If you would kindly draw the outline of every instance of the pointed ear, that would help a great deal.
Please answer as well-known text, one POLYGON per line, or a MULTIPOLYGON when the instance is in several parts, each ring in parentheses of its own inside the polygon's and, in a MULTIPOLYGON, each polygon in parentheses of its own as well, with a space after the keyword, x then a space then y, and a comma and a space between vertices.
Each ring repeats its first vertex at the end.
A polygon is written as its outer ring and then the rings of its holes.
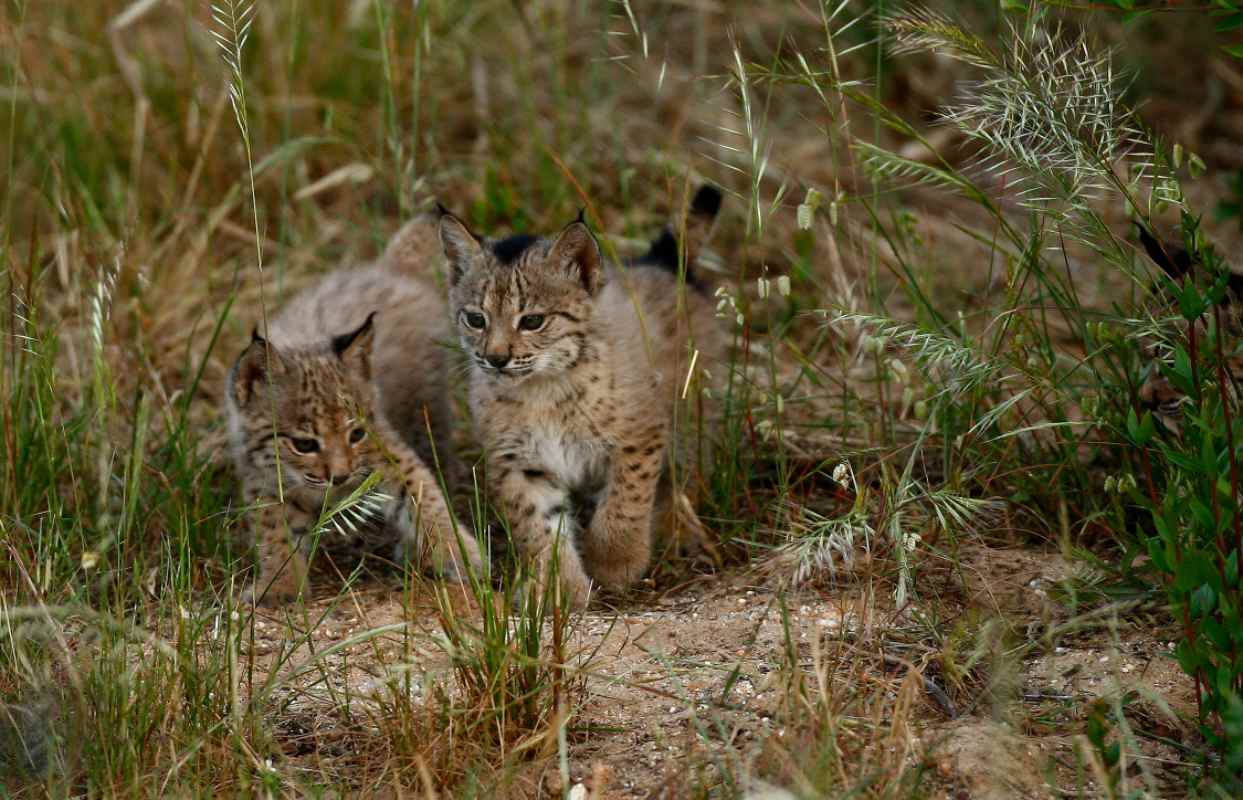
POLYGON ((283 373, 284 369, 282 358, 276 348, 260 336, 256 328, 252 333, 252 341, 238 359, 229 375, 229 390, 239 407, 245 407, 253 398, 259 389, 267 383, 271 377, 283 373))
POLYGON ((567 274, 578 279, 589 294, 594 296, 603 282, 603 259, 598 243, 586 225, 579 219, 564 228, 550 248, 550 259, 567 274))
POLYGON ((381 261, 390 269, 400 274, 418 278, 423 278, 435 272, 442 257, 437 233, 439 220, 437 215, 421 214, 407 222, 395 233, 386 246, 381 261))
POLYGON ((455 286, 462 277, 483 255, 483 246, 479 239, 455 216, 442 207, 439 228, 440 240, 450 267, 450 283, 455 286))
POLYGON ((374 327, 373 323, 376 312, 372 311, 361 326, 352 331, 333 337, 331 344, 333 351, 344 364, 369 381, 371 377, 371 355, 374 338, 374 327))

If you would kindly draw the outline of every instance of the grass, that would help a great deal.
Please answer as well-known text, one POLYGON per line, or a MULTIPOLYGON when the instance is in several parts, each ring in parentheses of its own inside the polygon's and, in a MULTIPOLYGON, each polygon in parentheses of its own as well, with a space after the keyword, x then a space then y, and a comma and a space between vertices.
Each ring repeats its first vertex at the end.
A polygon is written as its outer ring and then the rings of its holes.
MULTIPOLYGON (((1047 760, 1031 759, 1040 785, 1068 796, 1214 795, 1183 682, 1158 698, 1031 691, 1033 669, 1083 649, 1162 646, 1180 627, 1135 566, 1144 530, 1118 481, 1143 475, 1127 457, 1126 414, 1148 365, 1130 330, 1158 328, 1126 210, 1158 230, 1169 218, 1168 178, 1201 187, 1153 148, 1129 175, 1111 167, 1150 134, 1109 98, 1171 94, 1147 71, 1116 96, 1097 57, 1049 61, 1055 46, 1011 51, 1003 12, 962 7, 979 37, 945 42, 939 16, 899 17, 876 46, 880 17, 863 4, 481 3, 297 0, 245 3, 63 3, 9 1, 0 10, 2 356, 0 495, 0 702, 30 735, 13 744, 0 714, 0 791, 17 796, 304 795, 537 796, 588 784, 604 795, 664 791, 670 796, 829 796, 920 797, 978 788, 943 753, 971 753, 941 698, 972 722, 1059 742, 1047 760), (289 292, 342 262, 373 256, 403 219, 441 199, 479 230, 556 230, 583 207, 617 253, 633 253, 680 208, 686 187, 709 180, 731 193, 708 255, 722 319, 738 336, 721 431, 698 499, 718 560, 712 568, 671 557, 641 587, 582 618, 507 581, 449 588, 346 566, 317 582, 315 603, 254 615, 236 603, 251 567, 222 438, 224 376, 249 335, 289 292), (1067 124, 1050 132, 989 124, 1017 91, 1045 101, 1067 124), (957 100, 952 89, 984 68, 1022 76, 1066 69, 1074 84, 1099 88, 1068 99, 1054 84, 981 83, 957 100), (991 568, 988 552, 1062 570, 1037 611, 1018 576, 991 568), (999 157, 1033 168, 1030 184, 995 178, 999 157), (927 47, 956 50, 966 65, 929 57, 927 47), (951 124, 926 124, 936 108, 951 124)), ((1119 63, 1202 35, 1067 11, 1069 43, 1077 24, 1122 44, 1119 63)), ((1056 19, 1039 3, 1017 26, 1056 19)))

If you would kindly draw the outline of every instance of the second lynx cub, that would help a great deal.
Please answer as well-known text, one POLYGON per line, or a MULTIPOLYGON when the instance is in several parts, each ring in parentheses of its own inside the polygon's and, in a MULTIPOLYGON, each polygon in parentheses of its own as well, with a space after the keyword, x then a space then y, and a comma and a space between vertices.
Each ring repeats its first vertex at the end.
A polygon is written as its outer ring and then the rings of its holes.
POLYGON ((431 464, 433 450, 427 431, 429 421, 441 463, 451 456, 443 343, 448 326, 436 288, 414 277, 432 253, 422 252, 432 235, 430 227, 416 220, 399 233, 377 265, 339 270, 294 298, 270 321, 267 340, 256 334, 231 371, 227 396, 231 447, 259 554, 259 577, 252 599, 274 604, 296 597, 304 586, 312 530, 327 509, 348 498, 374 472, 383 475, 368 502, 350 517, 397 539, 399 556, 411 555, 440 574, 459 579, 465 572, 462 555, 476 571, 482 567, 478 547, 468 531, 456 529, 431 464))
MULTIPOLYGON (((698 288, 678 286, 679 244, 670 230, 654 242, 648 255, 623 269, 607 264, 593 235, 581 221, 573 222, 552 239, 518 236, 498 241, 480 239, 452 214, 443 214, 439 233, 451 267, 450 303, 465 351, 472 363, 471 406, 486 452, 488 486, 521 551, 538 562, 545 577, 555 551, 561 584, 574 606, 585 606, 592 581, 610 588, 624 588, 642 577, 651 559, 654 519, 667 515, 674 496, 665 477, 675 404, 688 380, 692 344, 705 354, 697 363, 715 362, 724 346, 711 301, 698 288)), ((709 226, 719 207, 721 194, 707 186, 695 196, 688 225, 692 236, 709 226)))

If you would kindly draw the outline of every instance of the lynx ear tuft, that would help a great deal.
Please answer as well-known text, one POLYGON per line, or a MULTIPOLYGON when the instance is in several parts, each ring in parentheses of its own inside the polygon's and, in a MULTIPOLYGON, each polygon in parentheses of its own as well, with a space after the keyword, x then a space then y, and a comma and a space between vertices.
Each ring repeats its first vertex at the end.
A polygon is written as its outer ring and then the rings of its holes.
POLYGON ((550 249, 550 257, 557 266, 580 281, 588 294, 594 296, 603 284, 603 259, 598 243, 584 222, 577 220, 566 227, 558 236, 550 249))

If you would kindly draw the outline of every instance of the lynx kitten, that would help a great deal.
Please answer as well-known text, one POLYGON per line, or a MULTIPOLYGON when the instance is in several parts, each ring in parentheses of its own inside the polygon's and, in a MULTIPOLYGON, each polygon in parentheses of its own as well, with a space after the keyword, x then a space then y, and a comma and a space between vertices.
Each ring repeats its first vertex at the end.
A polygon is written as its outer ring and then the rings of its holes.
MULTIPOLYGON (((450 265, 450 302, 471 367, 471 406, 486 452, 488 486, 522 553, 538 562, 545 578, 555 551, 561 584, 574 606, 586 605, 592 580, 609 588, 623 588, 642 578, 651 558, 654 520, 667 518, 673 499, 666 469, 674 407, 690 377, 691 343, 703 353, 699 365, 719 357, 724 343, 711 303, 688 272, 690 288, 681 293, 678 278, 680 246, 670 229, 654 242, 648 254, 622 270, 605 262, 596 240, 580 218, 551 240, 520 235, 499 241, 477 238, 458 218, 443 211, 439 235, 450 265)), ((721 202, 718 190, 704 186, 695 197, 688 221, 692 239, 711 225, 721 202)))
POLYGON ((304 587, 312 530, 325 509, 347 498, 375 471, 383 476, 366 501, 354 507, 351 524, 362 518, 370 529, 397 535, 398 551, 452 579, 464 576, 463 554, 477 571, 481 566, 479 550, 471 534, 455 527, 435 474, 428 468, 433 454, 427 431, 429 422, 440 463, 444 464, 450 453, 450 427, 443 346, 448 324, 436 289, 416 277, 435 254, 432 228, 417 220, 398 233, 378 263, 360 268, 339 270, 297 296, 269 323, 267 340, 256 334, 230 373, 227 397, 231 448, 259 553, 260 573, 251 598, 275 604, 296 597, 304 587))

